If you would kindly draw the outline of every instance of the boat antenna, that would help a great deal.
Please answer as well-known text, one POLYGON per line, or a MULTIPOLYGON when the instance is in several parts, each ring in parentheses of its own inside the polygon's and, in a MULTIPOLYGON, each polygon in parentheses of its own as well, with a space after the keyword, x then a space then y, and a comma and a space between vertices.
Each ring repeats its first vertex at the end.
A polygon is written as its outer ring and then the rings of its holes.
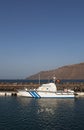
POLYGON ((53 78, 54 84, 56 80, 56 77, 54 75, 53 78))
POLYGON ((40 84, 40 73, 39 75, 39 86, 40 84))

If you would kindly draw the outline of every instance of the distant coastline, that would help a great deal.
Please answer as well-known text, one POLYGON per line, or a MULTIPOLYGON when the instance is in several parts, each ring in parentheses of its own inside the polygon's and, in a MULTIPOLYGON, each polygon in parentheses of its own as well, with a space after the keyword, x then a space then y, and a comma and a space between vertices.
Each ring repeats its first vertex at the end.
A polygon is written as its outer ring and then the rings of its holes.
POLYGON ((35 80, 39 78, 39 74, 40 76, 41 81, 42 79, 46 79, 49 80, 53 78, 53 76, 56 76, 57 79, 68 80, 84 80, 84 62, 82 63, 69 65, 63 66, 53 70, 46 71, 42 71, 38 73, 28 77, 25 79, 34 80, 35 80))

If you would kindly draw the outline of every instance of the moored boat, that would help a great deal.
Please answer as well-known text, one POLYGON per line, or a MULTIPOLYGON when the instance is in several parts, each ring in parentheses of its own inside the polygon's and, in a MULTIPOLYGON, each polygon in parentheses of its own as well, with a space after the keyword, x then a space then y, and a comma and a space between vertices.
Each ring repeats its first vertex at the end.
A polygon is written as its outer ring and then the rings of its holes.
POLYGON ((75 95, 74 91, 70 90, 65 90, 67 91, 64 90, 58 91, 55 83, 46 83, 48 84, 43 84, 39 87, 38 88, 38 89, 31 90, 23 89, 25 90, 20 90, 18 91, 18 95, 26 97, 37 98, 74 98, 75 96, 75 95))

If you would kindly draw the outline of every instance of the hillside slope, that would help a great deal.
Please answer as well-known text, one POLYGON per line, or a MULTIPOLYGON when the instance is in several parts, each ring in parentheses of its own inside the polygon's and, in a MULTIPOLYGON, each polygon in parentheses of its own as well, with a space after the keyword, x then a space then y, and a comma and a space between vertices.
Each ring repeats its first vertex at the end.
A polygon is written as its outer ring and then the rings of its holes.
POLYGON ((38 79, 40 74, 40 78, 43 79, 52 79, 53 76, 55 76, 59 79, 84 79, 84 63, 78 63, 80 64, 76 64, 64 66, 57 69, 52 70, 48 71, 42 71, 38 73, 27 78, 28 79, 35 80, 33 79, 38 79))

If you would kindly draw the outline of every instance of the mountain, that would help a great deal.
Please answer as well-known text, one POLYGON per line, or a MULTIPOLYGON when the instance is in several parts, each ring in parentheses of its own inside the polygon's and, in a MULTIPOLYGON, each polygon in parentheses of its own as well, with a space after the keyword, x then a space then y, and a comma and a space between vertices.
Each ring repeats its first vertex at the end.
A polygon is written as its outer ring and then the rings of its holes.
POLYGON ((32 80, 39 79, 39 75, 40 75, 40 79, 52 79, 53 76, 55 76, 59 79, 84 79, 84 63, 81 63, 77 64, 69 65, 61 67, 60 67, 56 69, 48 71, 42 71, 38 73, 26 78, 27 79, 31 80, 30 79, 32 80))

